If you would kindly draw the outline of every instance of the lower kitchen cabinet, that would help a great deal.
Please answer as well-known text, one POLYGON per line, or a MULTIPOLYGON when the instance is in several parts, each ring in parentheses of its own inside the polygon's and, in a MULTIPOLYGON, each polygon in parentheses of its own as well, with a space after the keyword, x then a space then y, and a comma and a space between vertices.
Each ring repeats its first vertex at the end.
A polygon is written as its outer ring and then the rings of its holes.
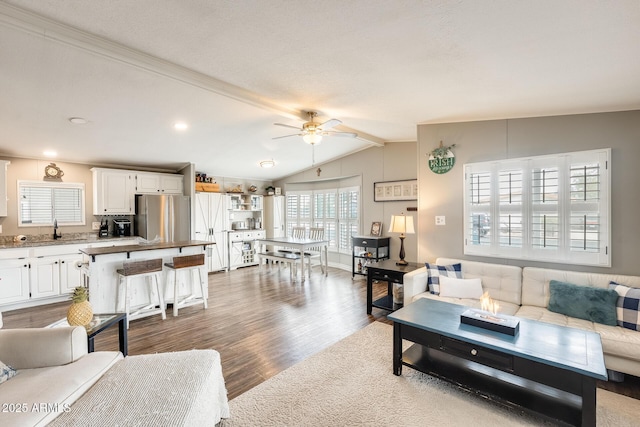
POLYGON ((0 261, 0 304, 14 303, 24 301, 28 301, 30 297, 29 280, 29 265, 27 259, 6 259, 0 261))
POLYGON ((56 296, 60 294, 60 278, 59 257, 56 256, 52 257, 38 257, 30 260, 30 270, 31 298, 38 298, 56 296))
POLYGON ((60 294, 69 293, 73 293, 75 287, 83 285, 82 277, 82 273, 80 269, 75 266, 82 261, 82 255, 78 253, 79 254, 73 254, 60 256, 60 294))
POLYGON ((87 245, 52 245, 47 246, 19 249, 12 249, 0 250, 0 311, 65 300, 75 287, 82 285, 82 272, 77 266, 83 259, 78 249, 87 245))
POLYGON ((264 238, 266 234, 264 230, 253 230, 239 231, 235 231, 229 232, 228 237, 229 247, 228 251, 229 255, 229 269, 232 270, 241 267, 257 265, 258 263, 256 256, 256 239, 264 238))

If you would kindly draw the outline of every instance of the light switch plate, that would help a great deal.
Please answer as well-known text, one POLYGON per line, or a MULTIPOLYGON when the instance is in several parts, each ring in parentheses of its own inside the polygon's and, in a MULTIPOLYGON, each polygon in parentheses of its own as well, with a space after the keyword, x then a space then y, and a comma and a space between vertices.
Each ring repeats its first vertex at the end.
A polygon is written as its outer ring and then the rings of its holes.
POLYGON ((92 230, 99 230, 100 228, 101 223, 99 222, 92 222, 92 230))
POLYGON ((445 216, 436 216, 435 219, 435 225, 445 225, 445 216))

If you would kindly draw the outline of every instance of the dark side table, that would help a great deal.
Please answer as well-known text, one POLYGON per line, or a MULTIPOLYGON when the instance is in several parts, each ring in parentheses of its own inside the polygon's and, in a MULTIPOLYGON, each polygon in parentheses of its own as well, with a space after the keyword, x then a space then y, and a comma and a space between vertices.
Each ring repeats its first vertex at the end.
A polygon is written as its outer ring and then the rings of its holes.
POLYGON ((373 307, 380 308, 389 311, 393 311, 402 307, 403 303, 394 304, 393 299, 393 283, 403 285, 404 274, 408 273, 424 266, 424 264, 413 263, 403 266, 396 265, 396 260, 385 260, 373 263, 368 267, 367 280, 367 314, 371 314, 373 307), (373 281, 385 281, 388 285, 387 295, 374 301, 373 300, 373 281))
MULTIPOLYGON (((94 340, 96 335, 108 328, 118 323, 119 335, 119 350, 124 356, 128 356, 128 340, 126 324, 126 314, 122 313, 110 313, 108 314, 94 314, 93 318, 89 324, 85 326, 87 332, 88 346, 88 352, 94 352, 94 340)), ((69 326, 66 317, 46 327, 58 327, 69 326)))

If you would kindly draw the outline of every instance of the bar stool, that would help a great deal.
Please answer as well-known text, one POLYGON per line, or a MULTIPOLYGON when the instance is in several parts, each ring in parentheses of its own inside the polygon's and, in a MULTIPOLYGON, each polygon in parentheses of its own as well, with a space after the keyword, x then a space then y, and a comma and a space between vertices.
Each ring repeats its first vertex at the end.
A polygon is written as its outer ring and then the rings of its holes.
POLYGON ((163 320, 166 319, 165 306, 163 295, 160 291, 160 276, 162 272, 162 259, 157 259, 134 261, 124 261, 123 268, 116 271, 119 276, 119 281, 116 306, 119 307, 124 301, 125 312, 127 316, 127 330, 129 327, 129 322, 136 319, 157 314, 161 314, 163 320), (149 303, 136 308, 135 311, 131 312, 131 299, 132 295, 131 282, 133 278, 144 278, 149 286, 149 303), (154 301, 154 293, 157 300, 154 301))
POLYGON ((205 258, 204 254, 197 255, 191 255, 174 257, 171 263, 164 263, 168 270, 166 284, 168 291, 173 284, 173 316, 177 316, 179 308, 203 303, 204 309, 208 308, 205 290, 205 284, 201 272, 201 268, 204 264, 205 258), (183 271, 189 274, 190 279, 190 294, 180 300, 179 293, 179 289, 177 277, 178 271, 183 271), (194 272, 197 272, 201 296, 197 296, 194 291, 194 272))

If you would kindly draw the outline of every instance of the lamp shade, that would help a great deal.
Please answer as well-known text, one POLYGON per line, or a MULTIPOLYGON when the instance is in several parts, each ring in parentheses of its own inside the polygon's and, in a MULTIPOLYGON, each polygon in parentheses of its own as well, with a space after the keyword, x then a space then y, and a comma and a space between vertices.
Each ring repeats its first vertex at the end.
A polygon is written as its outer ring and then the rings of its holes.
POLYGON ((392 233, 411 234, 415 233, 413 221, 413 217, 403 215, 392 215, 390 226, 388 232, 392 233))

